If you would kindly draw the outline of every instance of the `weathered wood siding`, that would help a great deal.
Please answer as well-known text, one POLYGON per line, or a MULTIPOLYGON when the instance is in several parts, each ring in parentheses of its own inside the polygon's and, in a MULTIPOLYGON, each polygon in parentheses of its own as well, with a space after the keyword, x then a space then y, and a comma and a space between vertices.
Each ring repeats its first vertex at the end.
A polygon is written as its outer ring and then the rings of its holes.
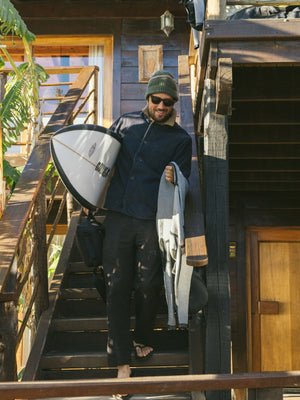
POLYGON ((190 27, 187 21, 187 16, 184 7, 177 2, 163 0, 154 5, 150 2, 144 0, 138 1, 128 0, 120 2, 115 0, 94 2, 90 1, 77 1, 65 3, 55 0, 51 2, 38 2, 29 0, 25 2, 15 2, 15 6, 31 31, 37 35, 101 35, 109 34, 114 36, 113 72, 113 119, 117 118, 121 113, 141 109, 145 104, 144 95, 147 84, 139 84, 138 73, 138 45, 163 45, 163 67, 172 73, 177 81, 178 78, 177 61, 178 55, 188 55, 190 27), (160 29, 160 15, 168 9, 174 16, 175 29, 168 38, 160 29))
POLYGON ((177 82, 178 80, 178 56, 188 54, 189 34, 188 26, 184 19, 175 21, 175 30, 170 34, 169 39, 160 29, 160 22, 158 19, 154 20, 134 20, 126 19, 122 21, 121 44, 121 94, 120 111, 122 113, 143 108, 145 104, 145 93, 147 84, 143 83, 138 83, 138 45, 163 45, 163 67, 173 74, 177 82))
POLYGON ((246 256, 245 237, 246 227, 253 226, 300 226, 300 207, 299 198, 300 164, 299 97, 300 69, 298 65, 271 67, 235 67, 233 71, 233 91, 232 116, 228 118, 229 152, 229 187, 230 209, 230 226, 229 239, 236 243, 236 258, 230 258, 232 325, 233 355, 233 364, 236 372, 242 372, 247 370, 246 347, 246 319, 247 309, 246 286, 246 256))

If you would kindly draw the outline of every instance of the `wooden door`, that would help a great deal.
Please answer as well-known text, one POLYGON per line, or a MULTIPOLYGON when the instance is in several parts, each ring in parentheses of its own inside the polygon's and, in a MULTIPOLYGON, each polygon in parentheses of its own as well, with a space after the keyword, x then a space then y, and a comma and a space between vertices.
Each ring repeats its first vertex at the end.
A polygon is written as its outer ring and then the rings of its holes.
POLYGON ((249 230, 247 235, 248 283, 248 320, 249 324, 248 337, 249 370, 257 372, 264 371, 300 370, 300 228, 254 228, 249 230))

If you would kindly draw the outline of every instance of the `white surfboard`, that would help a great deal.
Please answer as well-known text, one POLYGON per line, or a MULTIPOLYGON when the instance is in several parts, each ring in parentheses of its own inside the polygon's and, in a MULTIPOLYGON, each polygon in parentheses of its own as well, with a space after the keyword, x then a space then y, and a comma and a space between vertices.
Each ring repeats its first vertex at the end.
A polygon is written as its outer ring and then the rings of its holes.
POLYGON ((82 124, 78 125, 73 125, 63 128, 58 131, 51 137, 50 146, 51 153, 54 164, 61 179, 67 189, 72 195, 82 206, 92 210, 101 206, 102 198, 118 154, 121 146, 121 137, 101 126, 89 124, 82 124))

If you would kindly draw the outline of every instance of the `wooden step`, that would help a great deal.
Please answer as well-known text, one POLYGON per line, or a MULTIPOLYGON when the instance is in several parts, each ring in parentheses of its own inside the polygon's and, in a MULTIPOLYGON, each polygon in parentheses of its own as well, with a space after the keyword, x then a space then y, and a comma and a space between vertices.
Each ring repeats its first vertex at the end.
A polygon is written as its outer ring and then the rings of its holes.
MULTIPOLYGON (((107 357, 106 352, 95 352, 97 351, 83 353, 75 352, 65 352, 63 353, 54 351, 43 356, 41 362, 41 369, 78 368, 107 368, 107 357)), ((143 367, 148 366, 187 366, 189 362, 188 356, 188 352, 179 352, 157 352, 149 359, 142 362, 143 367)), ((133 357, 131 366, 136 367, 141 366, 141 361, 137 360, 133 357)))
MULTIPOLYGON (((72 318, 87 317, 102 317, 106 315, 106 307, 102 299, 95 288, 71 288, 69 289, 63 289, 57 304, 55 312, 55 317, 68 317, 72 318)), ((158 314, 167 314, 167 307, 165 297, 162 297, 158 307, 158 314)), ((134 301, 131 305, 132 309, 131 313, 134 315, 134 301)))
MULTIPOLYGON (((172 399, 177 400, 189 400, 191 399, 191 395, 188 391, 183 393, 179 393, 159 394, 154 394, 134 395, 130 396, 130 399, 137 400, 168 400, 172 399)), ((114 398, 111 396, 98 396, 94 397, 88 396, 84 396, 86 397, 76 397, 77 400, 111 400, 114 398)), ((66 400, 65 396, 64 398, 48 398, 44 400, 66 400)))
POLYGON ((88 272, 92 273, 94 269, 87 267, 83 261, 73 261, 69 263, 68 269, 68 273, 73 273, 88 272))
POLYGON ((54 318, 64 318, 62 317, 69 318, 89 318, 102 317, 106 315, 106 308, 104 302, 100 298, 72 299, 66 299, 61 296, 57 303, 56 309, 54 314, 54 318))
MULTIPOLYGON (((88 368, 84 369, 70 368, 65 368, 60 370, 58 369, 51 369, 43 370, 40 375, 39 379, 44 380, 58 380, 81 379, 99 379, 116 378, 117 372, 115 368, 88 368)), ((161 367, 146 366, 142 367, 134 367, 133 369, 136 377, 149 376, 157 376, 180 375, 185 375, 189 374, 189 370, 188 366, 174 366, 161 367)))
POLYGON ((101 298, 100 295, 95 287, 80 287, 76 288, 72 287, 74 288, 67 288, 62 290, 61 293, 61 299, 94 299, 101 298))
MULTIPOLYGON (((108 325, 106 316, 103 317, 85 318, 84 317, 80 318, 55 318, 52 322, 52 326, 55 331, 72 331, 87 330, 85 331, 92 330, 106 330, 108 325)), ((164 314, 160 314, 156 316, 155 323, 155 328, 159 328, 166 329, 168 324, 167 323, 167 316, 164 314)), ((135 319, 133 315, 131 318, 131 327, 133 330, 135 323, 135 319)))
MULTIPOLYGON (((46 351, 51 353, 52 351, 70 353, 77 351, 81 353, 97 351, 106 351, 107 337, 107 331, 94 330, 85 331, 81 330, 79 331, 59 331, 53 332, 51 339, 47 344, 46 351)), ((173 331, 157 329, 159 330, 154 330, 153 339, 153 346, 156 351, 167 352, 176 352, 187 351, 188 347, 188 332, 183 330, 181 331, 173 331)))

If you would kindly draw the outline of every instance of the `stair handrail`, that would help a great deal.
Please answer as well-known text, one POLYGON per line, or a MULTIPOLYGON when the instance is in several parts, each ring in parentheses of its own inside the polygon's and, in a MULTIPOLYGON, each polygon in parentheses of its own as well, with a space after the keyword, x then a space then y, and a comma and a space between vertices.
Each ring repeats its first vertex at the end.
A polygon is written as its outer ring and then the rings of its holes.
POLYGON ((65 380, 61 381, 56 380, 50 381, 19 382, 13 383, 12 382, 0 383, 0 399, 7 400, 14 398, 22 399, 63 398, 71 398, 91 396, 109 396, 113 393, 144 394, 151 393, 166 393, 189 392, 214 391, 236 389, 252 389, 256 390, 257 398, 280 398, 276 391, 286 387, 300 387, 300 371, 280 371, 278 372, 246 373, 240 374, 212 374, 188 375, 135 377, 123 379, 114 378, 106 379, 98 379, 76 380, 69 381, 65 380), (268 396, 263 397, 264 390, 268 390, 268 396), (273 396, 270 396, 270 390, 272 391, 273 396))
MULTIPOLYGON (((47 251, 65 203, 67 194, 65 190, 50 233, 48 241, 46 235, 46 219, 50 209, 46 207, 45 188, 49 179, 49 175, 46 176, 47 167, 51 158, 49 142, 52 134, 66 125, 73 123, 74 109, 80 105, 81 96, 91 81, 98 82, 94 75, 98 73, 98 67, 94 66, 82 67, 75 80, 47 124, 33 149, 0 221, 0 319, 7 320, 7 326, 0 326, 0 345, 7 353, 5 359, 15 360, 15 354, 11 354, 17 349, 34 305, 34 324, 37 325, 40 315, 49 305, 48 288, 48 272, 47 251), (18 328, 18 301, 26 284, 30 286, 27 308, 22 324, 18 328), (33 281, 28 282, 32 275, 33 281)), ((14 366, 5 366, 6 380, 13 380, 14 366)), ((59 185, 55 185, 49 203, 54 204, 55 191, 59 185)))
POLYGON ((5 285, 9 277, 10 272, 20 239, 23 232, 29 215, 43 180, 45 171, 50 159, 50 149, 49 144, 51 135, 59 129, 66 125, 72 117, 72 112, 82 93, 88 84, 94 73, 96 67, 92 66, 84 67, 59 105, 55 113, 51 118, 40 136, 38 141, 30 156, 15 188, 11 198, 3 214, 0 224, 0 256, 1 262, 0 267, 0 301, 5 299, 5 285), (17 217, 16 216, 16 207, 18 208, 17 217))

